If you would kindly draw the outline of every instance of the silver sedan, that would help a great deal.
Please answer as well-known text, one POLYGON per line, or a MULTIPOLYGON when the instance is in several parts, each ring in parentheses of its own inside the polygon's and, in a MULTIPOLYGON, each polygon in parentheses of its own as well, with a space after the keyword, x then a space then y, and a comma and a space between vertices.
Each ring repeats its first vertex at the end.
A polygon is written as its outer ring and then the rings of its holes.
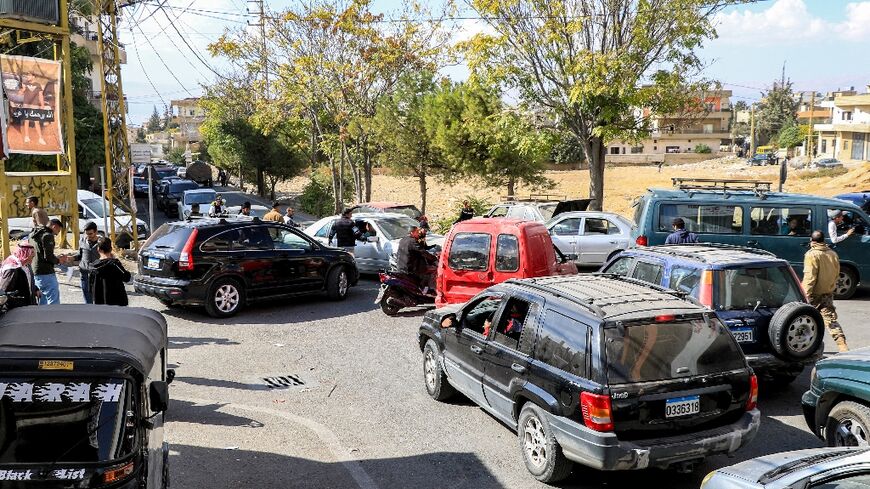
MULTIPOLYGON (((352 216, 358 228, 362 233, 366 233, 365 240, 357 240, 354 252, 354 256, 360 273, 376 273, 389 269, 390 265, 390 257, 394 254, 398 247, 399 240, 408 234, 411 227, 420 225, 417 221, 403 214, 391 213, 359 213, 352 216)), ((304 232, 322 244, 329 246, 335 245, 335 238, 330 244, 328 240, 329 232, 333 224, 341 216, 332 216, 323 218, 306 228, 304 232)), ((444 236, 428 233, 427 244, 440 246, 443 244, 444 236)))
POLYGON ((554 243, 561 252, 579 265, 600 265, 606 262, 617 253, 628 248, 631 242, 631 231, 634 224, 624 217, 614 213, 584 211, 563 213, 558 215, 546 223, 548 229, 554 243))
POLYGON ((701 489, 849 489, 857 489, 870 487, 870 449, 865 448, 824 448, 810 449, 766 455, 714 471, 707 475, 701 485, 701 489))

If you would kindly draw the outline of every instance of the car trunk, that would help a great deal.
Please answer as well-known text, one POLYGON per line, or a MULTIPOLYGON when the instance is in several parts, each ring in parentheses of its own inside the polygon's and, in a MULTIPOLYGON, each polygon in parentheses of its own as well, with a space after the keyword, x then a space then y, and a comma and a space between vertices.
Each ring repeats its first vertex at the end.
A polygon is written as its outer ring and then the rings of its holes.
POLYGON ((551 218, 563 213, 570 212, 586 211, 592 199, 577 199, 575 200, 570 200, 562 201, 557 204, 551 217, 551 218))
POLYGON ((166 278, 178 278, 178 269, 177 265, 180 255, 194 228, 169 223, 163 225, 155 231, 143 247, 140 256, 138 268, 139 274, 146 276, 166 278))
POLYGON ((750 371, 738 346, 725 326, 719 320, 702 318, 682 319, 659 315, 655 322, 646 321, 608 327, 605 331, 605 350, 612 401, 614 429, 621 439, 631 440, 671 436, 714 428, 735 422, 744 413, 750 389, 750 371))

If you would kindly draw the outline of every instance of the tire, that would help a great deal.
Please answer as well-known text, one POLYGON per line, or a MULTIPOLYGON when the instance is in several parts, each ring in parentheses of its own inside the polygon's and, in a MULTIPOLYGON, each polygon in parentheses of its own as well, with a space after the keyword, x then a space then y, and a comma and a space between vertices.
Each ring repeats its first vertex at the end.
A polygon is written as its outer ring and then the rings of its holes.
POLYGON ((840 273, 834 291, 834 298, 840 300, 846 300, 851 298, 855 294, 859 280, 856 272, 851 268, 847 266, 841 266, 840 273))
POLYGON ((327 278, 327 285, 326 289, 328 297, 332 300, 338 301, 346 299, 349 288, 349 277, 346 267, 342 266, 338 266, 329 271, 327 278))
POLYGON ((524 405, 519 417, 518 430, 518 437, 519 445, 527 470, 538 480, 548 484, 560 481, 567 477, 571 472, 573 465, 564 455, 548 423, 543 411, 535 405, 530 402, 524 405))
POLYGON ((392 290, 388 289, 384 294, 380 302, 381 309, 386 315, 391 316, 396 316, 399 312, 401 310, 401 306, 388 305, 388 298, 398 297, 398 294, 392 290))
POLYGON ((825 427, 825 439, 828 447, 853 446, 860 446, 867 447, 870 440, 870 407, 851 401, 844 401, 835 405, 830 412, 825 427))
POLYGON ((786 360, 802 360, 812 355, 821 347, 825 330, 822 316, 813 306, 800 302, 792 302, 784 305, 777 310, 769 323, 768 334, 773 350, 777 355, 786 360))
POLYGON ((224 318, 233 316, 239 312, 245 305, 246 300, 244 287, 237 280, 230 278, 219 278, 210 287, 205 306, 206 312, 211 316, 217 318, 224 318))
POLYGON ((440 359, 441 355, 438 347, 434 340, 429 339, 426 343, 423 352, 424 356, 423 367, 423 371, 424 385, 428 394, 434 399, 438 401, 445 401, 452 397, 456 392, 452 385, 449 384, 444 373, 440 359))

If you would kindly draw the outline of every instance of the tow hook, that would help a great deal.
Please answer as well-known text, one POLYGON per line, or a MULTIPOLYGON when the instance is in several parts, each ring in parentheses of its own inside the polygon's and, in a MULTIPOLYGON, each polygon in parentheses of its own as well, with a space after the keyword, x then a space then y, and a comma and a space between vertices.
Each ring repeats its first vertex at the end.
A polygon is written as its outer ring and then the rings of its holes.
POLYGON ((689 474, 695 471, 695 468, 704 460, 700 459, 693 459, 676 463, 671 466, 677 473, 682 474, 689 474))

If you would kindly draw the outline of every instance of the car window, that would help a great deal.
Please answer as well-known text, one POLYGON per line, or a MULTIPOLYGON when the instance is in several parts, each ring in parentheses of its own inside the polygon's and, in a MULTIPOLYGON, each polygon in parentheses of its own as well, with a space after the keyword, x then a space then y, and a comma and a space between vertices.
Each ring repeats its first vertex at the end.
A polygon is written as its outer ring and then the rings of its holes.
POLYGON ((636 260, 634 257, 623 257, 616 260, 609 265, 604 271, 606 273, 610 273, 622 276, 626 276, 630 271, 636 260))
POLYGON ((261 226, 238 228, 239 234, 238 238, 233 246, 233 250, 268 250, 273 248, 273 243, 272 238, 267 229, 261 226))
POLYGON ((517 298, 510 298, 503 312, 500 317, 493 336, 494 341, 514 350, 519 350, 518 346, 527 320, 530 308, 528 302, 517 298))
POLYGON ((462 327, 487 337, 490 336, 491 324, 503 298, 501 294, 489 294, 471 305, 470 309, 466 309, 461 319, 462 327))
POLYGON ((536 220, 537 218, 537 214, 534 209, 535 208, 529 207, 527 207, 524 212, 523 215, 523 219, 526 220, 536 220))
POLYGON ((495 267, 497 271, 506 272, 510 272, 517 271, 519 267, 519 251, 518 240, 516 236, 507 234, 500 234, 497 239, 496 260, 495 267))
POLYGON ((809 236, 812 230, 812 214, 811 209, 807 208, 754 207, 750 211, 751 220, 750 229, 751 234, 758 235, 789 236, 809 236))
POLYGON ((670 232, 672 227, 672 220, 678 217, 683 219, 687 230, 694 233, 717 234, 738 234, 742 232, 743 220, 743 210, 741 206, 725 205, 670 204, 661 204, 659 211, 658 231, 663 232, 670 232))
POLYGON ((269 227, 268 230, 272 240, 275 249, 288 250, 299 250, 308 251, 312 249, 311 243, 304 238, 298 235, 294 232, 286 228, 274 227, 269 227))
POLYGON ((491 235, 483 233, 458 233, 454 238, 450 248, 448 263, 449 267, 454 270, 471 270, 484 271, 488 269, 490 252, 491 235))
POLYGON ((316 237, 324 238, 328 238, 328 234, 331 227, 334 222, 334 219, 333 221, 329 221, 325 223, 324 224, 314 235, 316 237))
POLYGON ((504 217, 507 215, 509 207, 505 206, 498 206, 491 210, 489 217, 504 217))
POLYGON ((599 218, 586 218, 584 226, 584 235, 601 235, 616 234, 610 231, 610 228, 615 228, 617 234, 618 233, 618 229, 605 219, 599 218))
POLYGON ((583 378, 588 378, 587 359, 587 347, 590 330, 588 326, 572 318, 548 308, 545 317, 541 324, 542 331, 539 337, 539 342, 535 347, 535 357, 541 361, 553 367, 583 378))
POLYGON ((715 272, 714 277, 717 292, 714 296, 714 308, 721 310, 733 310, 750 309, 756 306, 778 308, 789 302, 800 301, 804 300, 798 284, 787 265, 780 266, 753 268, 742 268, 715 272))
MULTIPOLYGON (((401 239, 402 237, 407 236, 412 227, 419 226, 419 222, 409 217, 403 217, 380 217, 374 219, 377 223, 386 239, 389 240, 401 239)), ((360 227, 359 229, 365 229, 360 227)))
POLYGON ((239 233, 238 229, 232 229, 217 234, 200 245, 200 250, 204 252, 217 252, 230 251, 232 248, 234 243, 238 241, 239 237, 239 233))
POLYGON ((669 288, 683 292, 697 299, 699 296, 702 270, 690 267, 679 267, 677 266, 672 268, 669 280, 669 288))
POLYGON ((522 219, 525 211, 525 206, 516 205, 509 207, 506 217, 520 219, 522 219))
POLYGON ((578 236, 582 220, 581 218, 567 218, 554 225, 551 230, 552 234, 558 236, 578 236))
POLYGON ((862 216, 850 210, 834 209, 828 209, 827 213, 829 217, 838 211, 842 211, 843 215, 843 222, 837 226, 838 234, 846 233, 850 228, 855 228, 855 233, 860 234, 866 234, 870 229, 867 222, 862 217, 862 216))
POLYGON ((653 284, 660 284, 663 273, 663 265, 639 261, 634 268, 631 277, 653 284))
POLYGON ((861 473, 847 475, 837 479, 825 481, 821 483, 809 486, 814 489, 865 489, 870 488, 870 474, 865 472, 861 473))
POLYGON ((181 251, 184 247, 192 232, 192 228, 184 226, 168 223, 160 226, 149 238, 143 246, 143 249, 151 250, 174 251, 181 251))

